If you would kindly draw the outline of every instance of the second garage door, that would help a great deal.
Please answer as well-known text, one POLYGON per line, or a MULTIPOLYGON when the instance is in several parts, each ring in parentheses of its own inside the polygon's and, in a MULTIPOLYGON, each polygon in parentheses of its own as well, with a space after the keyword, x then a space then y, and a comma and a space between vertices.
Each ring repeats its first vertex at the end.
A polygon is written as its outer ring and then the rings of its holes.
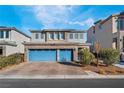
POLYGON ((73 59, 72 53, 73 54, 71 49, 61 49, 59 54, 59 58, 60 62, 71 62, 73 59))

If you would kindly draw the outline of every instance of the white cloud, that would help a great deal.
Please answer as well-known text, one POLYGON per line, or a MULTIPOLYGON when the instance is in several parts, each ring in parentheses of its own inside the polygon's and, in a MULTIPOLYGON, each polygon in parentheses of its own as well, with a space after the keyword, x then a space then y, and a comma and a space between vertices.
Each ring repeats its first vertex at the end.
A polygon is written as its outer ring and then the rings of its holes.
POLYGON ((91 26, 93 24, 94 20, 91 18, 85 19, 87 20, 83 20, 77 21, 80 19, 76 20, 78 19, 75 20, 72 18, 74 21, 70 20, 70 15, 71 17, 73 13, 77 13, 76 12, 75 8, 76 9, 80 6, 36 6, 34 7, 33 8, 34 12, 38 21, 41 22, 42 25, 44 25, 44 28, 57 28, 61 27, 59 26, 63 24, 66 25, 71 25, 86 26, 84 25, 91 26))
POLYGON ((92 18, 88 18, 87 20, 81 21, 65 21, 65 23, 72 25, 76 25, 85 26, 83 25, 92 26, 94 22, 94 20, 92 18))
POLYGON ((88 24, 86 25, 91 26, 94 24, 94 20, 91 18, 90 18, 86 20, 85 19, 84 24, 88 24))

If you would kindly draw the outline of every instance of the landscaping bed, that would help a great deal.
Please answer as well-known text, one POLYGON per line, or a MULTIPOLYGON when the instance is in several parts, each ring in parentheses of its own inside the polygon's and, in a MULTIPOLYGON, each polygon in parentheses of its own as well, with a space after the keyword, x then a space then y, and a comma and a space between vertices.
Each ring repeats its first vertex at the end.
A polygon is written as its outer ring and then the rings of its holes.
POLYGON ((21 63, 25 60, 22 59, 24 59, 24 55, 19 53, 18 53, 5 57, 0 57, 0 69, 2 69, 8 66, 9 66, 21 63))
POLYGON ((99 74, 106 75, 124 75, 124 68, 120 68, 112 65, 108 66, 97 66, 99 67, 91 65, 86 65, 88 66, 83 66, 82 69, 85 70, 89 70, 99 74))
POLYGON ((109 48, 104 48, 98 49, 100 51, 97 51, 97 47, 96 49, 95 47, 95 54, 91 52, 87 49, 81 49, 78 54, 79 54, 79 60, 78 64, 80 64, 81 65, 83 70, 89 70, 95 72, 99 74, 108 75, 121 75, 123 74, 124 76, 124 69, 122 68, 120 68, 113 65, 119 62, 119 60, 120 52, 118 50, 109 48))

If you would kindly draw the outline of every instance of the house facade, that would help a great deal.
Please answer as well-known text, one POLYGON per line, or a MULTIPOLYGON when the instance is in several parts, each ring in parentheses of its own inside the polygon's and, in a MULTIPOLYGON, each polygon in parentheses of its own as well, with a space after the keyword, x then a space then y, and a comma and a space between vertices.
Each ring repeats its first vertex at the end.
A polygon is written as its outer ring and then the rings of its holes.
POLYGON ((6 56, 16 53, 24 53, 24 47, 23 42, 30 42, 30 37, 20 31, 14 27, 8 27, 0 26, 0 56, 6 56))
POLYGON ((87 32, 87 42, 92 44, 91 49, 92 51, 94 43, 97 41, 100 43, 102 48, 108 48, 119 49, 122 54, 124 51, 124 12, 122 12, 118 14, 114 14, 110 16, 104 20, 100 20, 94 23, 94 26, 90 27, 87 32))
POLYGON ((68 62, 76 60, 78 60, 78 51, 83 48, 89 48, 89 44, 86 44, 84 40, 84 35, 85 31, 81 31, 72 29, 45 29, 43 30, 30 30, 32 34, 31 41, 32 42, 28 42, 24 43, 25 45, 25 60, 31 62, 68 62))

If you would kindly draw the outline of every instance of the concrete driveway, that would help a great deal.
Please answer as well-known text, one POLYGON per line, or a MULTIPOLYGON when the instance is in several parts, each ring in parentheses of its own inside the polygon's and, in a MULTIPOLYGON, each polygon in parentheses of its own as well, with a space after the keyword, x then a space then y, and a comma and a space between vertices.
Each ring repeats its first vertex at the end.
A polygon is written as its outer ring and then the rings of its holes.
POLYGON ((52 62, 50 63, 46 62, 48 63, 43 62, 41 63, 36 62, 38 63, 32 63, 24 62, 26 63, 22 63, 18 65, 7 68, 0 71, 0 75, 86 75, 87 73, 82 70, 80 66, 74 64, 68 63, 69 64, 65 63, 67 64, 57 63, 54 62, 53 64, 52 62))

